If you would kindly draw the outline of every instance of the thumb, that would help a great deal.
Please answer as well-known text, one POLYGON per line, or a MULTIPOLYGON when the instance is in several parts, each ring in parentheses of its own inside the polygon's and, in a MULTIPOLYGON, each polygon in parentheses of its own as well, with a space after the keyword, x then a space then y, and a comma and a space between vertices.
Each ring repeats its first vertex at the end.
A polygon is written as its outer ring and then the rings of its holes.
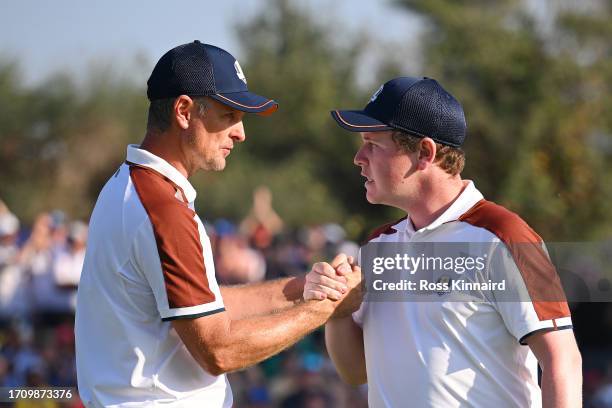
POLYGON ((340 253, 332 260, 331 265, 334 269, 336 268, 343 263, 348 263, 348 261, 347 257, 344 253, 340 253))

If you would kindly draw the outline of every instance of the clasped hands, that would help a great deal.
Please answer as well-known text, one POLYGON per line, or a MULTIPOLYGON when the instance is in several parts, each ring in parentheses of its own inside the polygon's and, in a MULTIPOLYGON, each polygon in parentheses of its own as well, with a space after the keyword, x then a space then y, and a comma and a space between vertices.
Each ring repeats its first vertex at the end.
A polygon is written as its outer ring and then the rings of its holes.
POLYGON ((315 300, 322 300, 329 299, 334 302, 337 302, 333 317, 341 317, 349 314, 358 309, 362 299, 361 286, 362 275, 360 267, 356 265, 353 257, 348 257, 344 254, 340 253, 333 259, 331 263, 323 262, 319 262, 314 264, 311 270, 305 277, 305 282, 303 295, 304 301, 315 300))

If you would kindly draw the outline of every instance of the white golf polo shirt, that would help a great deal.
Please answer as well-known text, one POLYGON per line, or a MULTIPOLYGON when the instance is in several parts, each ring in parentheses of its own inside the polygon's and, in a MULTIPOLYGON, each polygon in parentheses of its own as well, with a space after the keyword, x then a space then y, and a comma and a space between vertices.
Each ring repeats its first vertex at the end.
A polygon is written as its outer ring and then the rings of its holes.
POLYGON ((566 301, 544 302, 534 291, 552 287, 560 288, 560 282, 543 246, 541 238, 515 214, 483 198, 481 194, 470 181, 456 200, 437 220, 416 232, 409 218, 380 228, 371 236, 370 242, 439 242, 490 243, 492 251, 503 251, 504 272, 515 279, 532 301, 500 302, 495 301, 467 302, 434 301, 404 302, 378 301, 364 302, 353 318, 363 329, 370 407, 496 407, 541 407, 541 394, 537 379, 537 360, 523 340, 531 334, 541 330, 572 329, 572 323, 566 301), (525 257, 515 252, 518 243, 533 243, 542 251, 535 257, 525 257))
POLYGON ((99 196, 91 217, 86 255, 78 292, 75 329, 78 384, 81 397, 87 407, 147 407, 160 405, 178 407, 231 407, 232 393, 225 375, 214 376, 203 370, 190 354, 171 325, 170 319, 194 318, 224 311, 224 306, 216 279, 210 241, 193 205, 196 195, 195 190, 184 176, 166 161, 131 144, 127 150, 127 160, 107 182, 99 196))

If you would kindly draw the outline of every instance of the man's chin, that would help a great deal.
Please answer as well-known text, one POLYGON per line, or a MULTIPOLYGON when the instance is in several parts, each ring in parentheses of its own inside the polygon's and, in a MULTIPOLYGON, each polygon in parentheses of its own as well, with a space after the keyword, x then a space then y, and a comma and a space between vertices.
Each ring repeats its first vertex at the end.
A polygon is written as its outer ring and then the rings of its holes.
POLYGON ((222 160, 218 160, 207 162, 203 170, 208 171, 220 171, 224 170, 226 166, 226 162, 225 159, 220 159, 222 160))
POLYGON ((368 191, 366 191, 366 199, 369 203, 374 204, 380 204, 380 202, 376 195, 368 191))

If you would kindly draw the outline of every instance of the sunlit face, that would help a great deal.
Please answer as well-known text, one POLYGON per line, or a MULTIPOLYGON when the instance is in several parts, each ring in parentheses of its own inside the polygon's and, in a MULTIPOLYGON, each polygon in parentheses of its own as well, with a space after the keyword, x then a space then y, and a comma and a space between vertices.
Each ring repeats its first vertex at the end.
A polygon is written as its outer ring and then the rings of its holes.
POLYGON ((400 208, 414 186, 411 186, 411 175, 415 173, 416 163, 416 158, 399 148, 392 138, 392 131, 384 131, 380 132, 361 132, 362 145, 354 157, 354 163, 361 168, 361 173, 365 178, 366 198, 370 203, 391 205, 400 208))
POLYGON ((187 142, 187 150, 186 154, 189 158, 193 168, 211 171, 219 171, 225 168, 227 158, 235 144, 245 140, 245 134, 242 121, 244 113, 208 98, 207 107, 202 117, 199 113, 198 107, 194 104, 189 127, 185 135, 187 142))

